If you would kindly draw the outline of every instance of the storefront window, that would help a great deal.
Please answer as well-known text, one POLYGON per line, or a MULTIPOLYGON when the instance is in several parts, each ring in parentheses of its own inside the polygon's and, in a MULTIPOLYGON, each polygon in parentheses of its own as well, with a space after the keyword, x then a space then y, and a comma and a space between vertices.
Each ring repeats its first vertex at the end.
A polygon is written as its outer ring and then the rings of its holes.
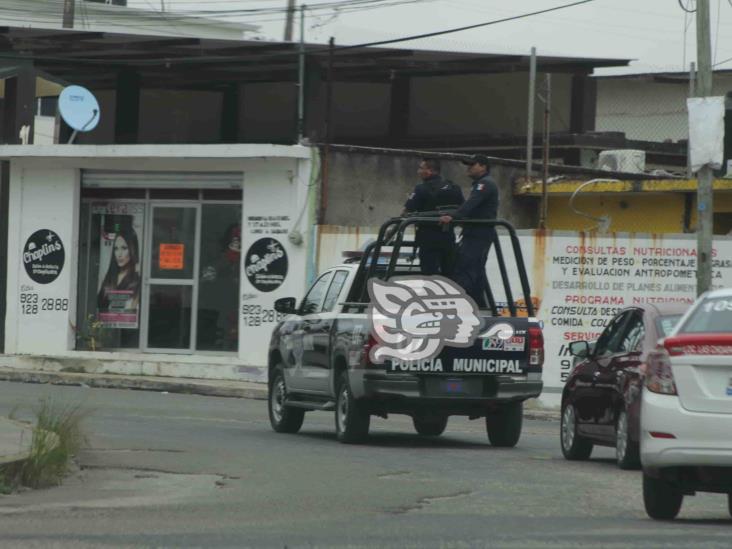
POLYGON ((97 335, 96 348, 186 352, 202 351, 235 353, 238 349, 238 326, 241 219, 241 202, 208 202, 201 199, 202 193, 195 191, 198 200, 167 202, 163 198, 152 199, 148 190, 143 199, 84 199, 81 209, 79 281, 77 327, 77 349, 89 349, 88 333, 95 330, 97 335))
POLYGON ((236 350, 238 346, 238 304, 241 238, 241 206, 232 204, 204 204, 202 208, 201 239, 201 271, 199 285, 197 317, 197 349, 231 351, 236 350))

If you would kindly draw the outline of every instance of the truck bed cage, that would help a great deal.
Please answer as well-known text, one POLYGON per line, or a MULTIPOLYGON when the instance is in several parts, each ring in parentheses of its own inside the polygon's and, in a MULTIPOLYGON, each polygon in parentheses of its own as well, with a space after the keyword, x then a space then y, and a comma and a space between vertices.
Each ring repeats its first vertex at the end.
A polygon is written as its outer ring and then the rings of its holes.
MULTIPOLYGON (((434 224, 439 216, 446 212, 418 212, 408 216, 391 218, 382 224, 376 240, 367 245, 360 260, 353 291, 351 304, 355 306, 367 304, 368 300, 366 281, 375 276, 387 280, 394 276, 402 248, 411 249, 414 254, 418 246, 413 240, 405 240, 405 231, 410 227, 425 223, 434 224), (379 262, 383 247, 392 247, 390 257, 385 269, 379 262)), ((509 237, 519 277, 525 305, 521 307, 532 318, 535 314, 529 284, 519 240, 513 226, 505 220, 471 219, 452 220, 451 225, 488 227, 505 229, 509 237)), ((506 300, 506 305, 512 317, 517 316, 518 307, 514 299, 502 248, 497 234, 491 246, 495 253, 506 300)), ((489 281, 484 277, 484 295, 493 315, 497 317, 501 314, 489 281)), ((405 274, 397 271, 397 275, 405 274)))

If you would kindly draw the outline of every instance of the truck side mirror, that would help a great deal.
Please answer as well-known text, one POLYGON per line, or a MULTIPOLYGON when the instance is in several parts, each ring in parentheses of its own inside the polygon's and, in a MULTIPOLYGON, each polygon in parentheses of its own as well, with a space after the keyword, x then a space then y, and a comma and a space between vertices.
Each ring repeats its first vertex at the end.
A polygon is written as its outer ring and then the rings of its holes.
POLYGON ((569 344, 569 350, 571 355, 580 358, 587 358, 590 354, 590 347, 587 341, 576 341, 569 344))
POLYGON ((297 314, 296 303, 296 299, 293 297, 286 297, 275 300, 274 305, 274 309, 278 312, 284 314, 297 314))

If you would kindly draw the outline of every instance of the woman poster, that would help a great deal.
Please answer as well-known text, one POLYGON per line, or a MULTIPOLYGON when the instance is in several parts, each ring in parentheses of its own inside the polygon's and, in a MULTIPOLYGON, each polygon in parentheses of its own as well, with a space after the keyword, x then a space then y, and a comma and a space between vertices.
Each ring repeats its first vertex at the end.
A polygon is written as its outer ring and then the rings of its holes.
POLYGON ((134 329, 138 328, 141 285, 140 240, 136 226, 142 227, 142 212, 139 216, 119 214, 120 204, 110 204, 108 206, 108 213, 103 216, 101 225, 99 287, 97 297, 97 308, 98 318, 107 328, 121 328, 134 329))

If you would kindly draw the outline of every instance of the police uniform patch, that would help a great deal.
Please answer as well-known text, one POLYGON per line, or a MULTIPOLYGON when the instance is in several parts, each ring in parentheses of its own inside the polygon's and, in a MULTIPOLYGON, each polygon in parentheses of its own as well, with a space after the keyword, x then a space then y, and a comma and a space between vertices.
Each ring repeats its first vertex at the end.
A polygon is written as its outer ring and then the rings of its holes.
POLYGON ((484 185, 485 184, 481 183, 477 185, 476 190, 481 191, 483 190, 484 186, 484 185))

